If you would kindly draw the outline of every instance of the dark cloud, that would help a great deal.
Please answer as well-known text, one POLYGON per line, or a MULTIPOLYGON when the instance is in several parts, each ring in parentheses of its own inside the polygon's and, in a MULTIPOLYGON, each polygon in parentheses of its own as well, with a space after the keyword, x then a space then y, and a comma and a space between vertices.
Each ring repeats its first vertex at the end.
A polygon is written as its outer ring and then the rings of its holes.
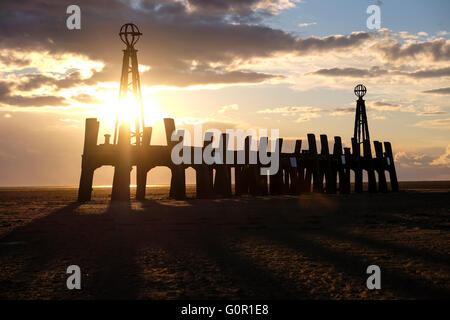
POLYGON ((65 98, 51 95, 39 95, 25 96, 12 94, 14 85, 3 81, 4 82, 0 82, 0 105, 7 105, 19 107, 30 107, 53 106, 66 106, 65 98))
POLYGON ((86 94, 83 93, 76 96, 70 97, 73 99, 79 102, 87 104, 97 104, 101 102, 98 98, 92 95, 86 94))
POLYGON ((346 108, 342 107, 338 107, 340 108, 335 108, 333 114, 348 114, 355 113, 355 108, 353 107, 348 107, 346 108))
POLYGON ((221 84, 244 83, 259 83, 274 78, 282 78, 284 77, 264 73, 237 71, 229 71, 214 69, 208 69, 179 72, 179 70, 160 68, 155 68, 153 72, 144 74, 142 78, 148 85, 168 85, 182 87, 199 84, 221 84))
POLYGON ((70 88, 76 85, 82 84, 84 81, 81 77, 80 72, 74 72, 64 77, 59 79, 41 74, 25 74, 18 77, 22 81, 15 88, 21 91, 28 91, 39 88, 45 85, 50 85, 54 86, 58 89, 70 88))
POLYGON ((329 77, 347 77, 351 78, 374 77, 378 77, 388 75, 400 75, 417 79, 433 78, 450 77, 450 67, 445 68, 420 70, 413 72, 407 72, 396 70, 391 71, 375 66, 369 69, 350 68, 340 68, 320 69, 316 71, 306 74, 309 75, 317 75, 329 77))
MULTIPOLYGON (((148 84, 161 84, 181 86, 208 83, 227 83, 260 82, 278 76, 237 70, 234 63, 239 60, 245 62, 255 58, 273 56, 278 53, 294 53, 301 55, 351 48, 362 44, 375 35, 367 32, 358 32, 345 36, 314 37, 303 39, 289 33, 259 24, 236 23, 230 22, 229 12, 239 13, 241 17, 250 17, 261 10, 273 13, 278 4, 270 1, 196 1, 179 2, 161 1, 141 1, 105 0, 93 1, 81 0, 77 2, 81 9, 81 30, 71 31, 66 28, 66 3, 57 1, 39 0, 25 3, 9 0, 2 0, 0 15, 0 46, 10 48, 19 49, 24 52, 31 50, 44 50, 50 53, 76 53, 86 55, 92 59, 104 61, 106 68, 101 72, 108 81, 119 79, 120 71, 122 45, 117 34, 122 23, 134 21, 144 34, 137 44, 140 63, 153 67, 143 75, 143 83, 148 84), (193 60, 209 67, 192 69, 193 60)), ((96 79, 103 77, 98 73, 96 79)))
POLYGON ((421 70, 414 72, 406 74, 407 76, 415 78, 430 78, 449 77, 450 75, 450 67, 446 67, 448 68, 433 69, 425 70, 421 70))
POLYGON ((429 57, 434 61, 450 61, 450 41, 445 39, 436 39, 436 40, 406 44, 402 44, 398 42, 391 42, 387 45, 383 43, 376 46, 375 48, 381 52, 388 61, 396 61, 407 58, 417 58, 422 55, 429 57))
POLYGON ((417 115, 422 116, 429 116, 444 115, 448 113, 444 111, 429 111, 427 112, 422 112, 417 114, 417 115))
POLYGON ((425 93, 435 94, 444 95, 450 95, 450 87, 445 87, 443 88, 434 89, 423 91, 421 92, 425 93))
POLYGON ((381 101, 376 101, 372 103, 373 106, 378 107, 386 107, 395 108, 399 108, 400 106, 399 104, 395 104, 381 101))
POLYGON ((0 99, 9 95, 10 89, 10 87, 8 83, 4 81, 1 81, 0 84, 0 99))
POLYGON ((0 55, 0 63, 1 63, 8 66, 14 65, 20 67, 22 67, 28 65, 30 62, 30 60, 16 57, 9 55, 0 55))
POLYGON ((36 96, 29 96, 11 95, 13 96, 8 96, 4 99, 0 100, 0 103, 4 103, 8 105, 11 105, 19 107, 31 107, 54 106, 66 106, 67 104, 64 98, 57 96, 48 95, 36 96))
POLYGON ((384 75, 388 73, 388 71, 377 67, 373 67, 369 69, 349 68, 340 68, 320 69, 314 72, 308 74, 324 76, 331 77, 350 77, 354 78, 369 77, 375 77, 384 75))

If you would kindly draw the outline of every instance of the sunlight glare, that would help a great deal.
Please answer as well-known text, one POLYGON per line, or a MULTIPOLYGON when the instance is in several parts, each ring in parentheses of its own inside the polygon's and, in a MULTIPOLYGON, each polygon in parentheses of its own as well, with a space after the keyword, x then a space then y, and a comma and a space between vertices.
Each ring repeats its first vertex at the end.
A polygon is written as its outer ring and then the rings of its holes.
MULTIPOLYGON (((133 95, 131 93, 121 100, 113 99, 109 96, 104 97, 105 103, 99 108, 98 113, 105 130, 113 131, 115 126, 116 116, 118 116, 120 122, 129 122, 133 130, 135 118, 140 118, 140 108, 138 103, 133 95)), ((145 126, 152 126, 157 121, 161 120, 165 116, 159 109, 155 100, 150 96, 148 95, 143 98, 144 118, 144 122, 145 126)))

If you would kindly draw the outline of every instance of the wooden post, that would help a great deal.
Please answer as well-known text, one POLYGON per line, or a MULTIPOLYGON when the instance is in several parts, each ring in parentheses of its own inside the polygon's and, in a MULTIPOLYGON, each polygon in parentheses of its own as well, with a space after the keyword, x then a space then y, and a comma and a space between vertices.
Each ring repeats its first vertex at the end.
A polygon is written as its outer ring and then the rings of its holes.
POLYGON ((136 180, 137 184, 136 191, 136 200, 144 200, 146 192, 146 185, 148 169, 145 163, 146 152, 151 141, 152 127, 143 127, 142 145, 138 149, 138 157, 139 161, 137 165, 136 180))
POLYGON ((340 188, 339 186, 340 193, 347 194, 345 193, 350 193, 351 179, 350 175, 351 173, 351 167, 350 163, 351 159, 351 152, 350 148, 344 148, 344 158, 342 158, 342 165, 344 169, 344 172, 343 179, 340 178, 340 188))
POLYGON ((373 161, 371 151, 371 147, 370 142, 371 141, 367 140, 363 142, 364 155, 364 159, 365 167, 367 171, 368 175, 368 191, 372 193, 376 191, 377 193, 375 172, 373 166, 373 161))
POLYGON ((359 193, 364 191, 363 190, 363 178, 361 165, 360 146, 357 142, 355 138, 351 138, 352 144, 352 157, 352 165, 355 175, 355 192, 359 193))
MULTIPOLYGON (((245 159, 244 164, 239 164, 236 160, 235 165, 235 195, 239 195, 238 196, 243 194, 248 193, 248 186, 246 182, 246 171, 247 165, 249 162, 249 141, 250 137, 248 135, 245 139, 244 148, 243 150, 245 159)), ((236 159, 237 157, 237 153, 240 151, 236 151, 236 159)))
POLYGON ((97 146, 98 133, 99 129, 99 123, 96 118, 87 118, 85 124, 85 135, 83 152, 82 159, 82 168, 81 172, 79 188, 78 197, 78 201, 87 201, 91 200, 93 177, 96 166, 95 160, 95 150, 97 146))
POLYGON ((341 137, 339 136, 335 136, 334 139, 335 140, 333 152, 334 160, 333 172, 333 176, 336 182, 336 176, 340 177, 339 178, 339 192, 342 193, 344 189, 345 191, 345 186, 342 189, 341 186, 343 184, 345 185, 345 168, 346 160, 344 154, 343 156, 342 148, 342 144, 341 137))
POLYGON ((377 171, 378 175, 378 185, 380 192, 388 192, 387 185, 385 174, 385 169, 386 169, 384 160, 383 155, 383 149, 382 144, 378 141, 374 141, 374 146, 376 157, 375 170, 377 171))
POLYGON ((303 154, 305 158, 304 165, 304 172, 305 170, 304 179, 304 187, 303 191, 307 193, 311 193, 312 173, 312 169, 313 167, 312 156, 309 154, 310 152, 309 148, 308 150, 302 150, 302 154, 303 154))
MULTIPOLYGON (((186 195, 185 174, 185 169, 183 165, 176 165, 172 163, 170 167, 171 173, 170 197, 177 199, 184 199, 186 195)), ((179 141, 172 141, 171 138, 175 130, 175 124, 173 118, 164 118, 164 122, 166 137, 168 148, 169 154, 169 158, 171 157, 171 153, 173 148, 177 143, 182 142, 183 137, 179 137, 179 141)))
POLYGON ((119 133, 117 147, 117 158, 115 166, 112 190, 111 199, 113 201, 130 201, 130 182, 131 160, 130 128, 129 124, 124 122, 120 125, 119 129, 119 133))
POLYGON ((228 134, 223 133, 220 138, 219 148, 221 148, 222 163, 216 167, 216 172, 214 184, 214 193, 221 196, 228 197, 232 195, 231 184, 231 170, 230 166, 226 164, 226 154, 228 143, 228 134))
POLYGON ((328 142, 327 135, 320 135, 321 143, 321 155, 323 159, 321 163, 321 178, 324 173, 326 184, 326 193, 331 194, 336 193, 336 175, 333 176, 332 161, 331 157, 329 153, 329 147, 328 142))
MULTIPOLYGON (((256 186, 252 188, 252 194, 255 195, 268 195, 269 193, 268 180, 268 175, 267 173, 261 174, 261 170, 262 164, 260 163, 259 152, 262 152, 261 151, 260 147, 258 150, 257 159, 258 164, 256 164, 250 165, 250 168, 252 179, 251 181, 254 181, 255 185, 256 186)), ((268 147, 268 137, 260 137, 259 147, 263 142, 261 142, 265 139, 266 141, 264 142, 268 147)))
MULTIPOLYGON (((196 192, 198 198, 207 198, 212 196, 213 192, 213 170, 211 166, 203 163, 195 166, 196 172, 196 192)), ((209 134, 210 133, 205 133, 204 142, 203 140, 202 154, 205 148, 209 146, 213 143, 213 135, 209 134)))
POLYGON ((319 162, 318 158, 316 142, 315 135, 313 134, 307 134, 308 139, 309 151, 309 155, 311 158, 311 168, 313 180, 313 192, 323 192, 323 184, 320 178, 319 162))
POLYGON ((270 194, 274 195, 277 194, 282 194, 283 190, 283 175, 282 164, 280 160, 281 158, 281 152, 282 148, 283 140, 282 138, 277 138, 275 148, 278 148, 279 160, 279 167, 278 172, 274 174, 269 176, 269 186, 270 194))
POLYGON ((398 192, 399 191, 399 187, 394 163, 394 159, 392 151, 391 143, 389 142, 384 142, 386 160, 387 164, 387 169, 389 173, 390 177, 391 190, 394 192, 398 192))
MULTIPOLYGON (((302 140, 298 139, 299 140, 296 140, 294 152, 294 156, 289 159, 289 171, 290 181, 291 183, 289 192, 292 194, 299 194, 301 191, 302 182, 300 181, 299 166, 301 150, 302 140)), ((303 174, 302 172, 301 177, 303 180, 303 174)))

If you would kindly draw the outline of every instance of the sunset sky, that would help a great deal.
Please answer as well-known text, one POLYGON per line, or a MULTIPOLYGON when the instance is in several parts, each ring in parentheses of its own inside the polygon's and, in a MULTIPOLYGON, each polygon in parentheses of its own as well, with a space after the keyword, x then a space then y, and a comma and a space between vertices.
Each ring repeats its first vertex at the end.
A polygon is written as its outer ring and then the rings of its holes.
MULTIPOLYGON (((411 1, 313 0, 229 0, 94 0, 62 1, 52 0, 0 0, 0 186, 70 186, 79 183, 85 118, 96 117, 101 121, 99 142, 103 142, 103 133, 112 133, 124 45, 117 36, 121 25, 128 22, 136 23, 143 35, 136 46, 140 65, 146 125, 154 125, 153 144, 164 144, 162 117, 173 117, 179 127, 202 123, 208 128, 277 128, 286 140, 305 138, 307 133, 327 134, 330 139, 339 134, 348 147, 353 131, 355 104, 354 85, 364 83, 367 88, 366 102, 371 139, 392 142, 399 180, 450 180, 450 4, 448 0, 411 1), (81 30, 68 30, 66 7, 76 3, 81 9, 81 30), (369 30, 366 25, 368 5, 377 4, 381 9, 381 30, 369 30)), ((103 167, 93 181, 98 186, 112 183, 112 170, 103 167)), ((167 171, 154 172, 150 184, 161 184, 169 182, 167 171)), ((287 144, 285 151, 294 146, 287 144)))

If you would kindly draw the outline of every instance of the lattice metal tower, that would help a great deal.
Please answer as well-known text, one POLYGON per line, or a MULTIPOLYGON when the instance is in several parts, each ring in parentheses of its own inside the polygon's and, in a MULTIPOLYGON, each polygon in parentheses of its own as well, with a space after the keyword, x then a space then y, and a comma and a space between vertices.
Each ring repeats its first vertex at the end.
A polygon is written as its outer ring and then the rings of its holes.
POLYGON ((363 98, 367 91, 366 87, 362 84, 358 84, 354 89, 354 94, 358 97, 356 111, 355 119, 354 134, 354 138, 358 144, 362 144, 366 141, 370 141, 368 125, 367 117, 366 112, 365 101, 363 98))
MULTIPOLYGON (((140 116, 135 118, 135 131, 131 133, 135 139, 135 143, 137 146, 141 145, 141 128, 144 128, 144 116, 141 92, 140 80, 138 68, 137 51, 134 47, 142 34, 136 25, 131 23, 127 23, 122 26, 119 33, 120 39, 126 44, 126 48, 124 51, 120 86, 119 101, 123 101, 123 99, 127 97, 128 94, 132 94, 138 106, 120 106, 123 107, 138 107, 140 110, 140 116)), ((114 139, 114 144, 117 143, 119 120, 119 116, 117 115, 115 124, 114 139)))

